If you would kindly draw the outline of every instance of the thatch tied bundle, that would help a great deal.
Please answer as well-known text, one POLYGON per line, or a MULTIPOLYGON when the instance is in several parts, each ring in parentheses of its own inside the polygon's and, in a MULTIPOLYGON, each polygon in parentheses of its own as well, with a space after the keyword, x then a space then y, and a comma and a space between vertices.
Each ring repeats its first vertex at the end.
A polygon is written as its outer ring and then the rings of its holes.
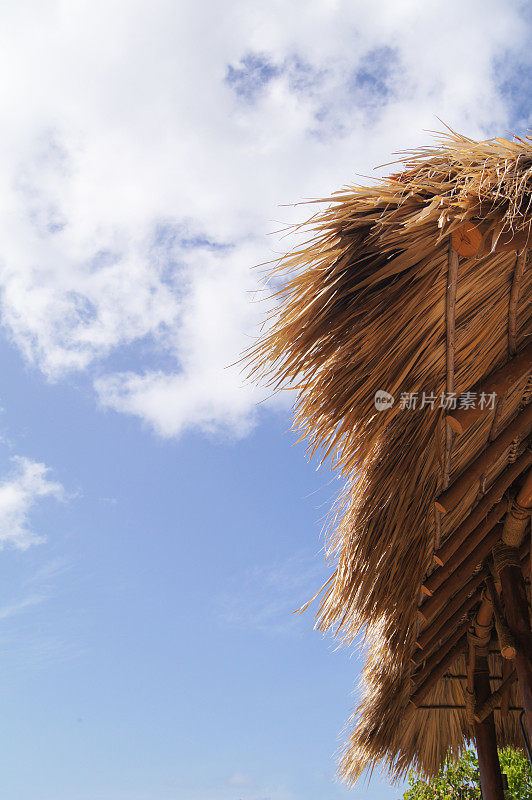
MULTIPOLYGON (((462 634, 475 619, 489 582, 491 548, 475 551, 463 569, 459 538, 473 510, 482 524, 495 504, 518 490, 528 464, 522 458, 530 449, 532 382, 532 350, 525 350, 532 340, 532 272, 525 253, 532 220, 532 139, 476 141, 452 133, 443 137, 436 148, 406 154, 402 170, 372 187, 350 187, 337 194, 310 222, 311 240, 275 265, 277 307, 252 354, 255 375, 267 376, 271 386, 296 388, 295 421, 315 452, 332 460, 346 482, 329 537, 329 554, 337 566, 319 607, 318 625, 348 642, 365 629, 367 650, 362 701, 353 718, 341 763, 341 775, 352 784, 364 769, 383 761, 394 777, 414 768, 433 775, 448 754, 457 753, 473 734, 467 711, 467 661, 462 634), (453 404, 517 355, 522 359, 511 384, 495 400, 485 391, 482 410, 463 433, 460 421, 453 421, 453 404), (424 593, 421 587, 443 562, 433 559, 444 545, 455 554, 453 563, 463 571, 443 582, 437 575, 424 593), (377 411, 374 396, 383 390, 395 398, 393 405, 377 411), (481 471, 466 471, 495 442, 481 471), (455 491, 451 502, 434 503, 448 486, 455 491), (438 659, 454 642, 458 641, 449 664, 438 659), (440 583, 445 592, 430 591, 430 585, 440 583), (447 667, 434 681, 434 667, 447 667)), ((514 682, 494 710, 498 743, 521 744, 517 710, 521 705, 514 682)), ((491 689, 495 690, 508 671, 494 632, 488 646, 491 689)), ((526 545, 520 556, 528 564, 526 545)))

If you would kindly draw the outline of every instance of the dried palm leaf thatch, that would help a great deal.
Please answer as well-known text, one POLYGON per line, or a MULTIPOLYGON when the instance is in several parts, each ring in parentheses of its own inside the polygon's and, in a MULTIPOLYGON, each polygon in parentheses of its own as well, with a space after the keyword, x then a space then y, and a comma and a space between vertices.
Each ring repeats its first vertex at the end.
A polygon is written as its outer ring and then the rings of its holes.
MULTIPOLYGON (((341 775, 351 784, 365 768, 383 760, 396 778, 413 766, 432 776, 449 753, 460 751, 469 735, 464 711, 420 709, 406 716, 422 584, 436 547, 462 520, 479 494, 475 486, 455 511, 440 519, 434 509, 434 497, 486 446, 492 425, 483 420, 447 453, 444 413, 438 402, 420 409, 420 398, 437 398, 449 388, 449 346, 445 327, 450 234, 468 220, 481 225, 487 246, 474 256, 460 259, 456 289, 452 382, 455 393, 466 392, 530 341, 532 330, 532 271, 528 264, 520 265, 519 286, 515 288, 516 250, 494 251, 498 241, 529 233, 532 219, 532 138, 476 142, 452 132, 441 137, 436 147, 406 154, 401 170, 370 188, 352 186, 340 192, 309 222, 310 241, 274 266, 276 307, 261 338, 251 352, 252 374, 272 386, 296 389, 295 425, 309 441, 311 453, 330 459, 345 481, 330 533, 328 552, 337 569, 319 607, 318 626, 349 642, 364 628, 369 643, 362 702, 354 718, 341 763, 341 775), (385 411, 376 411, 374 397, 381 389, 393 395, 396 403, 385 411), (401 408, 401 395, 417 394, 417 410, 401 408)), ((458 682, 442 679, 429 694, 428 704, 463 706, 463 692, 458 682)), ((517 719, 501 720, 497 711, 500 742, 518 742, 517 719)), ((532 394, 523 386, 503 412, 510 418, 532 394)), ((507 452, 483 479, 488 486, 516 453, 507 452)))

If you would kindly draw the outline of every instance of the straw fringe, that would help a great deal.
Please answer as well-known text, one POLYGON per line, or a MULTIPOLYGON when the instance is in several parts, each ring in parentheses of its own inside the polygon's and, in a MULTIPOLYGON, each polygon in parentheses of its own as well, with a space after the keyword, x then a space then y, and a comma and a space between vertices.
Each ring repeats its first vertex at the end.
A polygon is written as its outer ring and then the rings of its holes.
MULTIPOLYGON (((251 374, 271 386, 296 389, 295 426, 308 441, 310 454, 329 459, 345 480, 328 540, 328 555, 337 569, 319 608, 317 626, 349 643, 365 627, 370 645, 364 673, 365 689, 341 760, 341 776, 351 784, 365 768, 383 760, 394 777, 414 767, 434 775, 449 752, 459 752, 469 737, 465 712, 419 710, 405 720, 409 686, 409 665, 417 629, 417 607, 421 583, 431 564, 435 536, 433 502, 442 485, 442 409, 401 410, 399 400, 402 393, 440 393, 446 390, 446 306, 448 235, 464 221, 481 219, 488 229, 487 239, 493 247, 503 233, 527 230, 532 218, 532 138, 477 142, 450 132, 435 147, 405 154, 404 169, 371 188, 350 187, 339 192, 309 224, 310 242, 273 266, 276 307, 259 342, 250 350, 251 374), (392 409, 377 412, 373 397, 381 389, 396 397, 392 409)), ((454 387, 457 394, 469 389, 508 358, 508 311, 516 260, 515 252, 489 253, 461 260, 456 296, 454 387)), ((523 264, 519 287, 519 307, 513 309, 512 339, 519 350, 532 334, 532 270, 523 264)), ((452 448, 451 480, 473 456, 479 442, 467 435, 452 448)), ((428 696, 445 704, 465 703, 461 686, 443 679, 428 696)), ((517 742, 519 730, 512 719, 498 725, 501 742, 517 742)), ((443 518, 442 537, 448 534, 458 515, 443 518)), ((483 477, 487 486, 495 475, 490 473, 483 477)))

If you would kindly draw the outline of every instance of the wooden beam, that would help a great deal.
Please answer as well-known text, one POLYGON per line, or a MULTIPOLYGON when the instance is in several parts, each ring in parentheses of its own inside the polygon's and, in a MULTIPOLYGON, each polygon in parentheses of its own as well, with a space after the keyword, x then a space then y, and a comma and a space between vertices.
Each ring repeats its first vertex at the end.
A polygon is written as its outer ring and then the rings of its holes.
POLYGON ((436 506, 441 512, 445 513, 456 506, 472 485, 478 479, 499 459, 514 440, 523 438, 529 433, 532 426, 532 403, 529 403, 506 428, 457 478, 436 500, 436 506))
POLYGON ((523 571, 517 564, 512 564, 505 554, 514 552, 519 543, 525 538, 525 547, 529 541, 529 537, 524 538, 532 510, 532 469, 525 479, 506 518, 502 534, 503 542, 508 546, 506 551, 495 555, 500 577, 503 597, 505 604, 507 624, 514 640, 515 655, 514 660, 518 677, 520 694, 524 707, 529 739, 532 739, 532 635, 528 602, 523 571))
MULTIPOLYGON (((492 709, 485 718, 479 722, 474 717, 473 728, 478 756, 481 788, 483 800, 504 800, 504 792, 501 772, 497 748, 497 743, 493 712, 492 709)), ((488 657, 478 652, 474 677, 474 685, 475 705, 483 706, 491 695, 488 663, 488 657)))
MULTIPOLYGON (((519 380, 523 378, 532 371, 532 343, 530 343, 516 355, 508 361, 501 367, 490 374, 469 391, 475 391, 479 397, 482 392, 486 395, 496 394, 498 398, 504 397, 511 387, 519 380)), ((456 434, 460 435, 469 428, 485 413, 486 409, 482 409, 478 403, 473 408, 458 408, 449 412, 447 419, 456 434)))
POLYGON ((456 228, 451 235, 451 243, 456 252, 461 256, 467 258, 475 256, 481 250, 485 233, 485 229, 477 224, 470 221, 464 223, 456 228))
POLYGON ((462 543, 461 547, 454 552, 444 565, 434 570, 425 580, 421 588, 427 595, 432 596, 438 588, 460 565, 467 557, 486 537, 494 527, 502 518, 505 514, 508 508, 508 503, 506 499, 501 499, 492 509, 483 523, 476 527, 462 543))
POLYGON ((452 246, 460 256, 469 258, 479 255, 485 255, 516 251, 520 251, 527 246, 531 235, 530 226, 517 232, 511 231, 506 231, 500 234, 495 242, 490 241, 490 233, 488 224, 479 221, 469 220, 454 229, 451 235, 452 246))
POLYGON ((445 541, 434 555, 434 559, 441 566, 447 562, 474 529, 478 525, 484 520, 491 508, 499 502, 508 488, 532 463, 532 450, 526 450, 515 462, 507 467, 497 478, 488 491, 457 529, 447 537, 445 541))
POLYGON ((426 602, 420 607, 428 620, 447 603, 451 597, 457 592, 472 575, 476 567, 488 556, 495 544, 499 541, 502 529, 502 525, 498 523, 446 579, 426 602))

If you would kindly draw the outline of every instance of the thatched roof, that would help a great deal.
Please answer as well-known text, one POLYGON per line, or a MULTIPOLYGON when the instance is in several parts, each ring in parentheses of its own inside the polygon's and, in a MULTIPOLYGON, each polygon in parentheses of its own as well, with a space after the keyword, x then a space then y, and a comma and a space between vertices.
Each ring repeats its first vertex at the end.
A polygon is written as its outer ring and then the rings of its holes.
MULTIPOLYGON (((296 387, 295 421, 316 453, 331 458, 346 482, 329 538, 329 553, 337 568, 319 609, 318 626, 349 642, 364 628, 368 644, 362 701, 352 720, 339 771, 351 783, 367 768, 383 761, 394 777, 412 768, 434 775, 448 753, 458 752, 470 736, 464 697, 465 657, 459 656, 415 709, 410 702, 413 684, 426 665, 415 642, 433 618, 424 623, 418 609, 426 598, 420 587, 436 566, 432 554, 451 537, 486 494, 496 478, 532 444, 528 421, 445 515, 434 504, 438 495, 455 481, 532 399, 530 370, 525 369, 497 403, 497 411, 487 408, 461 436, 452 435, 439 401, 441 393, 470 391, 532 341, 532 272, 523 248, 532 220, 532 138, 478 142, 451 133, 442 137, 436 148, 406 154, 401 170, 370 188, 351 186, 335 195, 310 222, 311 240, 276 265, 277 307, 253 354, 256 373, 268 376, 271 385, 296 387), (467 221, 483 242, 473 255, 459 259, 457 276, 450 271, 450 234, 460 235, 467 221), (395 403, 385 411, 376 411, 374 397, 380 389, 394 395, 395 403), (417 395, 417 409, 402 408, 401 396, 417 395), (423 392, 438 398, 433 408, 420 408, 423 392)), ((495 713, 500 744, 520 743, 517 715, 518 697, 513 687, 508 714, 495 713)), ((473 613, 481 595, 472 593, 466 615, 453 620, 422 656, 429 662, 473 613)), ((502 658, 495 651, 490 657, 493 689, 502 675, 502 658)), ((483 520, 491 506, 488 501, 478 511, 483 520)), ((523 476, 519 473, 509 488, 513 492, 523 476)))

